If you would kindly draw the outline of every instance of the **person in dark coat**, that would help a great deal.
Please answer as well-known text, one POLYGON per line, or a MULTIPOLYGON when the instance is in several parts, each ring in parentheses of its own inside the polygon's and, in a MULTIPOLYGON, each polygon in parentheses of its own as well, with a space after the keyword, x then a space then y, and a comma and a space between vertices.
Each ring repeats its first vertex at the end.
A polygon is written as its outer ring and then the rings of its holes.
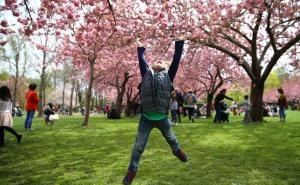
POLYGON ((222 121, 221 116, 222 101, 225 99, 229 99, 229 100, 233 101, 233 99, 229 97, 228 97, 224 94, 226 94, 226 89, 222 89, 219 94, 216 95, 214 102, 215 114, 214 122, 218 122, 220 123, 222 121))

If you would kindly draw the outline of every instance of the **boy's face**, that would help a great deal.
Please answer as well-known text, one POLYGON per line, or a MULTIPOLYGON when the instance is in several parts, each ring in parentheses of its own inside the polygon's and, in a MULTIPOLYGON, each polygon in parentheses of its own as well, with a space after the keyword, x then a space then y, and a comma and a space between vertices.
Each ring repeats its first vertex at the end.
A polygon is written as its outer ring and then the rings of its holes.
POLYGON ((152 69, 156 72, 158 72, 164 69, 165 69, 165 63, 161 61, 157 61, 152 64, 152 69))

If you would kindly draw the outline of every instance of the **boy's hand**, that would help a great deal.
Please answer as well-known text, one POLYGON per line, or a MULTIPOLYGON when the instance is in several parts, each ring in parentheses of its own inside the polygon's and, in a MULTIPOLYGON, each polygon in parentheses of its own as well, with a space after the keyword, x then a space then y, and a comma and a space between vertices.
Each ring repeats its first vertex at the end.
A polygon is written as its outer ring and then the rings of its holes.
POLYGON ((137 38, 136 41, 137 47, 145 47, 145 46, 140 40, 140 38, 137 38))
POLYGON ((173 36, 174 40, 177 41, 183 41, 187 39, 187 38, 186 34, 182 33, 181 34, 177 34, 173 36))

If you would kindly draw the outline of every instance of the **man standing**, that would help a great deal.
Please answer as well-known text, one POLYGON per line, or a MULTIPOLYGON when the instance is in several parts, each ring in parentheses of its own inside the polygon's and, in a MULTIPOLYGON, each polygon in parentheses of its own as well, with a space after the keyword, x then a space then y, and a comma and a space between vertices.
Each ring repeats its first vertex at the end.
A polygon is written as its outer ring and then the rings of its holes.
POLYGON ((214 105, 216 114, 215 115, 214 122, 221 122, 221 105, 222 105, 221 103, 225 98, 230 100, 233 101, 233 99, 229 97, 228 97, 224 94, 226 94, 226 89, 222 89, 218 95, 217 93, 217 96, 215 98, 214 105))
POLYGON ((189 120, 190 121, 194 122, 194 112, 197 101, 197 99, 195 95, 192 91, 193 90, 189 90, 187 94, 186 94, 184 98, 186 109, 187 107, 189 120))
POLYGON ((177 89, 175 90, 178 103, 178 108, 177 112, 178 120, 179 124, 181 121, 181 110, 183 107, 184 100, 183 97, 182 93, 177 89))

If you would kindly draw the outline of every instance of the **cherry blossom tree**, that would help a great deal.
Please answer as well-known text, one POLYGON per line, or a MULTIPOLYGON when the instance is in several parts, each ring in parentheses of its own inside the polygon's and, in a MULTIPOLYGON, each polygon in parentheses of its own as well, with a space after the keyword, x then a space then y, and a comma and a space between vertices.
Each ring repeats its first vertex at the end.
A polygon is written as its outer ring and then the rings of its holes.
MULTIPOLYGON (((88 107, 94 82, 95 67, 98 63, 104 66, 112 60, 119 61, 126 63, 131 60, 124 60, 116 52, 110 53, 111 49, 117 50, 133 43, 136 38, 146 39, 149 45, 161 44, 157 48, 162 51, 169 47, 172 40, 182 36, 194 43, 219 50, 229 56, 244 69, 251 81, 251 100, 252 106, 251 115, 253 121, 262 121, 262 99, 264 91, 264 83, 275 65, 284 61, 283 56, 293 58, 292 65, 297 66, 299 61, 297 57, 300 37, 299 28, 299 16, 300 2, 291 0, 280 1, 268 0, 225 1, 203 0, 165 0, 161 1, 151 0, 125 0, 121 1, 97 0, 62 0, 58 1, 42 0, 38 11, 31 10, 29 1, 24 1, 20 4, 15 0, 6 0, 1 9, 1 13, 8 11, 20 18, 19 22, 24 25, 22 29, 26 35, 30 35, 38 29, 48 26, 54 27, 56 36, 63 40, 61 48, 68 48, 63 55, 71 57, 76 65, 83 66, 88 69, 85 74, 89 74, 89 84, 86 97, 88 107)), ((0 33, 7 34, 12 30, 6 19, 1 19, 0 33)), ((89 116, 88 111, 82 125, 87 125, 89 116)), ((150 58, 155 60, 160 57, 150 58)))
POLYGON ((28 54, 28 42, 26 42, 24 38, 23 38, 18 35, 10 35, 7 40, 8 42, 6 46, 7 47, 4 47, 0 48, 0 59, 7 63, 9 67, 9 70, 11 74, 11 81, 13 81, 12 91, 12 95, 13 99, 12 100, 13 106, 16 106, 17 96, 18 93, 19 95, 20 80, 25 78, 25 74, 27 70, 29 57, 28 54))
POLYGON ((262 108, 262 100, 264 89, 264 83, 274 66, 279 62, 281 57, 285 55, 291 54, 290 49, 298 43, 300 39, 299 24, 300 19, 299 11, 300 3, 297 1, 274 1, 248 0, 239 3, 227 2, 216 2, 212 1, 202 2, 203 6, 195 8, 199 15, 198 20, 195 24, 196 28, 193 32, 191 39, 193 42, 202 44, 209 47, 214 48, 228 55, 238 62, 239 65, 243 67, 252 81, 251 90, 251 100, 252 106, 251 115, 253 121, 260 121, 263 119, 262 108))
POLYGON ((38 15, 37 10, 39 7, 40 3, 36 1, 24 0, 6 0, 1 2, 0 3, 0 45, 5 45, 7 41, 5 39, 5 35, 9 35, 15 33, 23 34, 27 36, 34 34, 32 33, 42 27, 45 23, 45 20, 44 22, 40 22, 37 18, 38 15))
POLYGON ((220 88, 225 86, 225 85, 229 86, 233 83, 242 83, 246 84, 249 83, 245 77, 246 76, 237 65, 233 60, 225 54, 214 49, 206 48, 194 47, 190 47, 181 66, 181 72, 182 78, 180 78, 176 81, 183 81, 188 84, 194 86, 189 88, 206 94, 207 104, 206 117, 211 117, 213 98, 220 88))
POLYGON ((96 63, 103 61, 102 57, 104 54, 103 50, 117 29, 115 27, 116 25, 115 18, 110 5, 107 1, 95 1, 90 0, 82 1, 46 1, 46 0, 42 2, 42 8, 46 8, 46 11, 42 11, 45 17, 50 13, 54 14, 55 20, 53 25, 56 29, 56 35, 60 36, 63 40, 61 47, 67 49, 62 55, 72 58, 75 64, 80 64, 87 67, 89 76, 88 82, 89 82, 85 100, 86 100, 86 112, 83 125, 87 126, 89 118, 90 104, 91 97, 94 79, 94 72, 96 63))
MULTIPOLYGON (((177 1, 173 0, 161 2, 151 0, 142 2, 145 8, 140 8, 132 11, 130 19, 143 26, 138 26, 134 33, 148 33, 143 35, 157 37, 162 36, 166 37, 174 35, 186 34, 192 42, 216 49, 226 54, 231 57, 245 70, 252 82, 250 99, 252 104, 251 116, 253 121, 261 121, 263 117, 262 114, 262 100, 264 89, 264 83, 272 69, 278 62, 282 62, 282 56, 292 54, 291 49, 298 44, 300 39, 299 26, 299 9, 300 3, 297 1, 248 0, 239 2, 231 1, 216 1, 212 0, 200 1, 177 1)), ((136 7, 138 3, 133 3, 130 8, 136 7)))

